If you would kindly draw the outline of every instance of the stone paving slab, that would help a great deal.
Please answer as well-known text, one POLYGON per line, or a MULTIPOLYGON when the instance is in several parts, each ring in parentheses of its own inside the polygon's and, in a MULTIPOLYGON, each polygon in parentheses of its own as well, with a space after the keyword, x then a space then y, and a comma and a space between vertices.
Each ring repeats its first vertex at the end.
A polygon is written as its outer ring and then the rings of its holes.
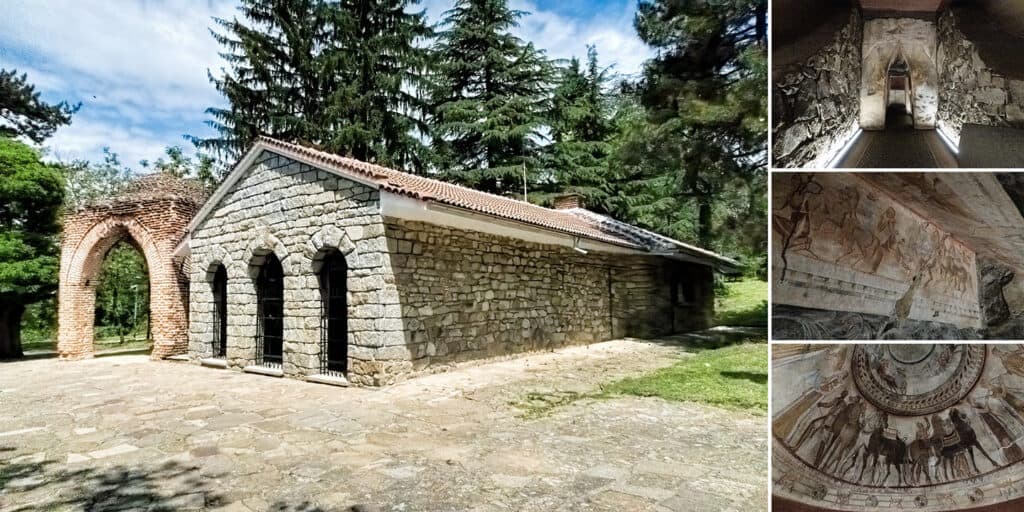
POLYGON ((461 367, 449 372, 425 376, 383 389, 342 388, 170 362, 151 362, 144 356, 120 356, 70 363, 47 359, 0 364, 0 510, 144 510, 307 511, 349 510, 360 504, 379 511, 753 511, 768 510, 766 418, 698 405, 637 398, 577 401, 538 419, 523 419, 512 403, 529 392, 589 392, 604 382, 667 365, 678 358, 681 350, 671 344, 622 340, 461 367))

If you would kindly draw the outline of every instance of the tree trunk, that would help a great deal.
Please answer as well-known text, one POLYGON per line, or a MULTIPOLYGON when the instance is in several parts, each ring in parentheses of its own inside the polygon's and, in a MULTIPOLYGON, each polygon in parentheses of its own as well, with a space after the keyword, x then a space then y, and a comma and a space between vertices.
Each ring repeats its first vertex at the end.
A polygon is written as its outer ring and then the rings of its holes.
POLYGON ((23 356, 21 341, 21 322, 25 307, 19 304, 0 303, 0 359, 19 358, 23 356))
POLYGON ((710 250, 712 246, 712 209, 711 198, 705 194, 698 196, 698 237, 702 248, 706 248, 710 250))

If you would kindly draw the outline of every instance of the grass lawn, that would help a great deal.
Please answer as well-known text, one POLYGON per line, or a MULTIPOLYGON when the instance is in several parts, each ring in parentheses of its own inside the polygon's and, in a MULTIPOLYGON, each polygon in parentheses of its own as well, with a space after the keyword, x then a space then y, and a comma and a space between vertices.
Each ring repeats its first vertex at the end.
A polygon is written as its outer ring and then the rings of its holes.
MULTIPOLYGON (((136 351, 147 350, 152 346, 152 341, 139 338, 128 337, 122 345, 120 338, 115 336, 100 337, 98 333, 94 341, 94 350, 98 353, 102 353, 108 351, 136 351)), ((39 338, 27 337, 22 342, 23 352, 52 351, 56 351, 56 340, 51 337, 39 338)))
POLYGON ((698 402, 729 409, 743 410, 766 415, 768 404, 768 344, 761 339, 750 342, 702 351, 671 366, 640 377, 625 379, 602 387, 605 394, 628 394, 642 396, 656 396, 668 400, 698 402))
POLYGON ((750 339, 745 342, 721 347, 694 347, 696 353, 683 359, 671 366, 637 377, 633 377, 602 385, 600 391, 585 393, 562 391, 532 392, 508 403, 521 411, 520 418, 529 419, 544 417, 557 408, 584 399, 605 399, 628 395, 662 398, 666 400, 701 403, 732 410, 741 410, 756 415, 766 415, 768 406, 768 345, 766 339, 750 339))
POLYGON ((726 295, 715 298, 715 310, 714 325, 742 326, 767 326, 767 313, 768 283, 757 279, 747 279, 726 283, 726 295))

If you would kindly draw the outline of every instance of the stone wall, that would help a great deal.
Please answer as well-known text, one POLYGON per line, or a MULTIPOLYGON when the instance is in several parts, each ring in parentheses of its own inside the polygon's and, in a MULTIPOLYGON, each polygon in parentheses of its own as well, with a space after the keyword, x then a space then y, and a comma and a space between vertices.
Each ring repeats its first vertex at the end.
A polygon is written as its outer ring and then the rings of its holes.
POLYGON ((255 279, 266 255, 273 252, 284 268, 284 374, 298 377, 319 373, 321 308, 317 264, 333 247, 344 253, 349 270, 350 371, 359 383, 397 363, 379 361, 387 352, 377 348, 403 344, 397 292, 394 288, 379 209, 379 192, 320 170, 265 152, 219 203, 192 235, 190 353, 197 359, 212 355, 214 317, 212 283, 217 264, 224 264, 228 275, 228 321, 227 364, 238 369, 256 363, 257 309, 255 279))
POLYGON ((858 10, 851 8, 848 25, 835 34, 834 40, 805 62, 780 70, 773 70, 773 167, 820 167, 827 164, 826 160, 839 144, 851 135, 859 112, 859 89, 861 62, 862 21, 858 10))
POLYGON ((938 69, 942 86, 938 114, 939 123, 958 144, 962 125, 969 123, 993 126, 1024 127, 1024 81, 1007 78, 988 67, 981 57, 974 43, 968 40, 958 27, 956 17, 952 11, 947 11, 938 20, 938 69))
POLYGON ((710 268, 641 256, 604 255, 592 252, 585 256, 564 247, 548 246, 480 233, 388 218, 386 231, 407 340, 402 355, 414 361, 416 370, 431 365, 605 340, 624 336, 651 337, 683 329, 708 327, 713 306, 713 285, 710 268), (680 295, 680 304, 692 293, 689 303, 673 308, 670 299, 673 272, 691 289, 680 295))

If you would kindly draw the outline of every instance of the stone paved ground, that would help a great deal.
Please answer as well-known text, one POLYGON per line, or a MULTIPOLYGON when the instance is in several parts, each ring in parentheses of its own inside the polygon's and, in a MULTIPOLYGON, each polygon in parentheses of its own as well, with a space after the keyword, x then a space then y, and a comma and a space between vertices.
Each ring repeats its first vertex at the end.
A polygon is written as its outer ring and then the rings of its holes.
POLYGON ((384 389, 339 388, 169 362, 151 362, 144 356, 116 356, 66 364, 53 359, 0 363, 0 510, 175 510, 208 508, 235 511, 262 510, 346 510, 359 503, 387 511, 463 510, 482 511, 767 511, 767 445, 765 417, 691 404, 639 398, 575 401, 537 419, 526 419, 510 403, 530 392, 593 391, 599 383, 669 364, 680 351, 671 344, 621 340, 456 369, 447 373, 426 376, 384 389))

